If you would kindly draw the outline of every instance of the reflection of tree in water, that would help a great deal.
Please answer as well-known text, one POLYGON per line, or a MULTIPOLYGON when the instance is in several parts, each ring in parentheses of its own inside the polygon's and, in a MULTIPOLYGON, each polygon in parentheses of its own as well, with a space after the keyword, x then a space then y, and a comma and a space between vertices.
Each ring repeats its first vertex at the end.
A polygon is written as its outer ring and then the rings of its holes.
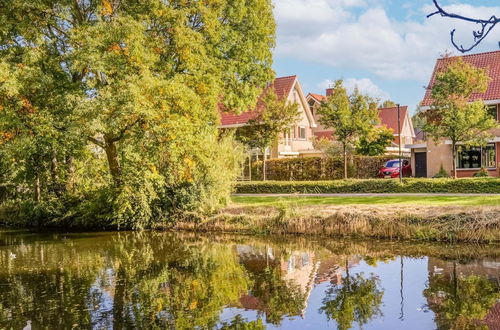
POLYGON ((352 328, 354 322, 357 322, 360 326, 365 324, 374 317, 381 315, 381 311, 380 307, 383 295, 383 291, 379 289, 379 279, 373 275, 365 279, 364 273, 359 273, 353 276, 349 274, 347 262, 346 264, 346 276, 342 278, 341 284, 332 285, 326 292, 326 296, 323 300, 323 305, 320 309, 320 312, 324 312, 329 320, 335 320, 339 330, 344 330, 352 328))
POLYGON ((453 271, 449 274, 441 274, 431 275, 429 279, 428 288, 423 292, 428 301, 428 306, 435 314, 435 318, 438 329, 489 329, 486 325, 481 326, 484 318, 495 304, 500 298, 500 288, 498 282, 491 281, 486 276, 470 275, 466 276, 457 274, 456 262, 453 262, 453 271))
POLYGON ((18 258, 9 266, 5 251, 0 250, 0 265, 4 266, 0 272, 0 281, 3 285, 0 300, 0 327, 23 328, 27 320, 33 320, 33 327, 46 327, 55 329, 76 327, 133 328, 145 329, 164 328, 184 329, 197 327, 210 328, 218 324, 220 311, 228 304, 237 302, 242 293, 249 289, 249 280, 230 246, 222 245, 197 246, 164 234, 144 237, 140 234, 116 235, 114 240, 109 240, 72 250, 67 245, 59 244, 43 244, 31 246, 23 257, 21 250, 27 247, 20 246, 16 252, 18 258), (33 263, 30 270, 27 265, 41 255, 48 255, 45 264, 33 263))
POLYGON ((249 321, 245 319, 239 314, 234 317, 232 321, 228 322, 223 322, 220 328, 220 330, 261 330, 265 329, 265 327, 262 321, 262 319, 259 319, 255 321, 249 321))
POLYGON ((120 257, 115 264, 116 273, 113 312, 114 325, 138 328, 165 328, 186 329, 195 327, 212 328, 218 323, 220 312, 225 305, 236 302, 242 293, 248 290, 249 282, 244 270, 239 264, 230 246, 215 245, 203 248, 184 244, 180 241, 172 241, 171 236, 167 243, 169 251, 155 249, 153 245, 130 244, 137 247, 132 250, 128 248, 130 242, 121 242, 118 249, 120 257))
POLYGON ((282 278, 282 274, 280 269, 276 267, 267 267, 261 272, 252 274, 251 277, 254 283, 251 291, 253 297, 258 298, 258 304, 257 309, 266 315, 266 321, 272 324, 279 325, 285 316, 290 316, 301 315, 306 303, 306 293, 302 291, 300 286, 292 281, 288 281, 282 278))

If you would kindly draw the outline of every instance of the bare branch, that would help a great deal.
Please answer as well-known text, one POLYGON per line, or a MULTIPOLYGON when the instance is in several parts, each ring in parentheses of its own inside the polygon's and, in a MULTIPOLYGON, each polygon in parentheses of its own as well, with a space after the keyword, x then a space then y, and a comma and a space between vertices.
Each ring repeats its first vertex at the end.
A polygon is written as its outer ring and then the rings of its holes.
MULTIPOLYGON (((426 17, 429 18, 435 15, 439 15, 441 16, 473 23, 480 25, 479 29, 472 31, 473 37, 473 43, 470 47, 465 47, 456 43, 455 36, 455 29, 452 30, 450 34, 452 43, 455 48, 462 53, 469 52, 477 46, 484 40, 500 21, 500 19, 493 15, 488 20, 482 19, 478 19, 447 12, 439 4, 437 0, 432 0, 437 10, 426 17)), ((500 48, 500 41, 499 46, 500 48)))

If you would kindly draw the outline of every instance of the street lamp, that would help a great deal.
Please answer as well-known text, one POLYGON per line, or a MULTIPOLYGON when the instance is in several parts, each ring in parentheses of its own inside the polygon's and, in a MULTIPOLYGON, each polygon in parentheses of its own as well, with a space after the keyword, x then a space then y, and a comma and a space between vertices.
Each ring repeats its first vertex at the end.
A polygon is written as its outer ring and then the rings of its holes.
POLYGON ((401 133, 400 114, 400 104, 397 104, 397 109, 398 117, 397 115, 398 121, 398 137, 399 141, 398 145, 399 149, 399 175, 400 183, 402 183, 403 174, 402 171, 403 168, 402 163, 402 157, 401 138, 401 133))

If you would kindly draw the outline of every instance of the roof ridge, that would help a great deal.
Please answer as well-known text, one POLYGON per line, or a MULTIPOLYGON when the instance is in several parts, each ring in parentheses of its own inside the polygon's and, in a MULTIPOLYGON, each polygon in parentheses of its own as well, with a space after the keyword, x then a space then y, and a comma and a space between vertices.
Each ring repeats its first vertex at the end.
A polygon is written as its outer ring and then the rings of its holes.
POLYGON ((446 57, 442 57, 437 59, 438 61, 445 60, 453 58, 457 58, 470 57, 484 55, 495 53, 500 53, 500 50, 493 50, 495 51, 490 51, 478 53, 470 54, 457 55, 446 57))
POLYGON ((297 75, 288 75, 290 76, 286 76, 276 77, 275 80, 278 79, 283 79, 288 78, 297 77, 297 75))
MULTIPOLYGON (((394 107, 379 107, 378 110, 384 110, 395 109, 399 108, 396 106, 392 106, 394 107)), ((408 105, 400 105, 400 109, 404 108, 408 108, 408 105)))

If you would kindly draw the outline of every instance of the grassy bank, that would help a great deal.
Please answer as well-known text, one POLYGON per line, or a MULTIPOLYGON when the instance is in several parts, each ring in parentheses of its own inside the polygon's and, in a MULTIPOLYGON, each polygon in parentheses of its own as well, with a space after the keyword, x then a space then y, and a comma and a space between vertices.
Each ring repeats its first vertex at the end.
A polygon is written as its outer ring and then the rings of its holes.
POLYGON ((378 199, 374 197, 354 198, 341 197, 323 198, 291 198, 283 199, 271 197, 234 197, 234 203, 223 211, 200 223, 190 222, 181 222, 175 225, 174 229, 214 232, 226 232, 252 234, 293 234, 346 237, 432 241, 461 242, 500 242, 500 209, 497 196, 485 197, 462 197, 434 196, 414 199, 410 197, 398 197, 378 199))
POLYGON ((233 203, 240 205, 270 206, 287 204, 303 206, 306 205, 392 205, 415 205, 420 206, 424 205, 433 206, 496 206, 500 207, 500 195, 493 195, 489 196, 337 196, 309 196, 305 197, 295 196, 232 196, 233 203))

